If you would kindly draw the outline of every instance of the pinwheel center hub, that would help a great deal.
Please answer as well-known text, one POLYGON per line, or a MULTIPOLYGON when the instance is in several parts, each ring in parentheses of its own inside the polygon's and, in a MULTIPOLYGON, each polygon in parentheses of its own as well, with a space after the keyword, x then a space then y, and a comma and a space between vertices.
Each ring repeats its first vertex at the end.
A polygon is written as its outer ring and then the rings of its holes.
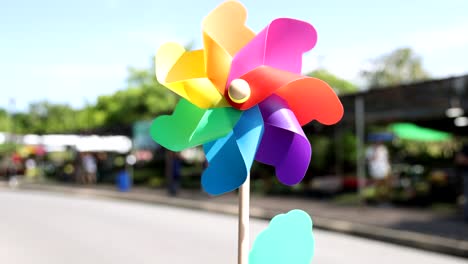
POLYGON ((251 90, 249 85, 248 82, 242 79, 234 79, 231 83, 228 89, 228 95, 231 100, 236 103, 242 103, 246 102, 249 98, 251 94, 251 90))

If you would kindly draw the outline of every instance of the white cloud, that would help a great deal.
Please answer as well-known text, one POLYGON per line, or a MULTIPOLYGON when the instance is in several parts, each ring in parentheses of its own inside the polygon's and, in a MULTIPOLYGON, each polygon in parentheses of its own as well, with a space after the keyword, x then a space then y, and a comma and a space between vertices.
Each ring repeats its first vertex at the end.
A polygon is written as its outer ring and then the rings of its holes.
MULTIPOLYGON (((7 69, 6 73, 10 73, 3 79, 5 87, 14 87, 14 89, 8 89, 4 95, 7 98, 16 98, 18 109, 25 110, 29 102, 43 100, 47 100, 53 102, 65 102, 70 104, 75 107, 81 107, 85 101, 94 102, 97 96, 104 94, 110 94, 124 87, 127 74, 126 65, 120 64, 86 64, 72 63, 64 64, 59 63, 55 64, 18 64, 10 65, 0 64, 0 70, 7 69)), ((4 100, 0 102, 0 107, 7 102, 4 100)))
POLYGON ((459 23, 443 28, 438 28, 426 31, 416 33, 408 35, 408 41, 410 45, 415 48, 415 50, 425 53, 437 52, 449 50, 455 48, 459 48, 464 47, 468 48, 468 23, 459 23))
POLYGON ((342 49, 328 50, 326 54, 323 50, 319 53, 313 51, 304 55, 303 60, 303 73, 307 73, 318 68, 324 68, 328 70, 332 73, 342 78, 358 83, 362 83, 362 81, 359 77, 359 72, 364 67, 368 60, 374 54, 378 55, 379 52, 366 51, 366 49, 362 47, 348 47, 350 48, 342 49))
POLYGON ((55 64, 33 65, 28 65, 27 69, 29 69, 32 77, 42 76, 45 77, 72 78, 84 78, 107 77, 114 77, 121 78, 127 76, 127 66, 122 64, 76 64, 71 63, 67 64, 55 64))
POLYGON ((135 31, 127 32, 126 35, 129 39, 133 39, 147 46, 154 47, 155 50, 164 43, 169 42, 175 42, 179 43, 183 45, 187 44, 191 41, 186 38, 182 37, 181 38, 182 34, 178 34, 175 28, 171 27, 167 27, 164 30, 158 29, 143 31, 135 31))
POLYGON ((306 73, 318 67, 323 67, 340 77, 347 79, 359 84, 363 84, 363 80, 359 77, 359 72, 363 69, 368 66, 370 60, 400 47, 410 47, 414 49, 416 53, 422 56, 424 65, 428 70, 432 74, 437 78, 442 78, 448 76, 466 74, 468 67, 468 61, 459 58, 468 54, 468 23, 457 23, 448 26, 422 31, 403 34, 392 39, 375 39, 371 41, 354 42, 352 45, 348 44, 342 48, 336 49, 326 49, 326 43, 321 43, 323 44, 304 56, 303 72, 306 73))
POLYGON ((303 74, 307 74, 316 69, 320 66, 320 57, 317 57, 315 54, 311 53, 305 53, 307 54, 303 55, 302 68, 302 72, 303 74))
POLYGON ((104 0, 103 2, 107 8, 114 9, 115 9, 121 6, 123 1, 121 0, 104 0))

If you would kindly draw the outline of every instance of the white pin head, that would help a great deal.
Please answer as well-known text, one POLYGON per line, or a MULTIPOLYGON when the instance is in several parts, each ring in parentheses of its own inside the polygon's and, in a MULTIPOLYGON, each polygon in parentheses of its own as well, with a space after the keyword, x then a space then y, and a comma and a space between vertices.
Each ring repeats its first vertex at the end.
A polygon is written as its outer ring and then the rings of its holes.
POLYGON ((236 103, 242 103, 246 102, 249 98, 251 94, 251 90, 249 85, 248 82, 242 79, 234 79, 231 83, 228 89, 228 95, 231 100, 236 103))

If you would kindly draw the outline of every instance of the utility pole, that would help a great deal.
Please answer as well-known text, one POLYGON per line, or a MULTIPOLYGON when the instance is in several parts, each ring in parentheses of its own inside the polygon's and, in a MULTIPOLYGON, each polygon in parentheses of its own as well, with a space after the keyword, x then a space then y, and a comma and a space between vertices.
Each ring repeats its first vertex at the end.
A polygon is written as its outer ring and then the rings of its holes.
MULTIPOLYGON (((10 98, 9 100, 8 109, 9 107, 10 127, 11 133, 8 137, 7 143, 13 145, 13 153, 17 152, 16 151, 16 145, 17 143, 15 117, 16 106, 16 102, 14 98, 10 98)), ((8 169, 11 174, 10 176, 9 174, 9 183, 10 187, 16 187, 18 183, 17 176, 17 170, 15 162, 13 159, 13 155, 8 159, 9 161, 8 169)))
POLYGON ((8 138, 7 142, 10 143, 16 144, 16 131, 15 116, 16 106, 16 102, 14 98, 11 98, 9 99, 8 108, 10 123, 10 134, 8 137, 8 138))
POLYGON ((361 195, 363 190, 365 186, 366 177, 365 158, 364 148, 365 136, 365 102, 363 96, 355 96, 355 122, 357 142, 357 152, 356 165, 357 169, 358 189, 358 194, 361 195))

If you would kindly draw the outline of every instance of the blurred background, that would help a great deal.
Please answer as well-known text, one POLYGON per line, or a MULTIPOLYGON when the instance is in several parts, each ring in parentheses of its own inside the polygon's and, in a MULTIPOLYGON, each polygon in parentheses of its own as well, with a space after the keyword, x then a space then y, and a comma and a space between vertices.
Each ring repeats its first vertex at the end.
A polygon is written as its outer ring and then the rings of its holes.
MULTIPOLYGON (((327 81, 340 97, 345 109, 343 120, 335 126, 323 126, 315 121, 304 127, 313 149, 311 164, 304 180, 292 188, 279 184, 272 168, 255 163, 251 175, 252 206, 281 211, 298 207, 317 217, 316 227, 353 234, 326 224, 334 220, 367 227, 369 231, 355 232, 362 236, 458 256, 468 256, 468 15, 468 2, 460 0, 440 1, 346 1, 330 0, 246 1, 244 3, 249 13, 247 25, 257 33, 276 17, 292 17, 310 22, 318 31, 318 45, 303 57, 303 74, 327 81), (406 234, 411 238, 391 241, 388 237, 373 235, 373 228, 380 228, 392 234, 406 234), (415 242, 419 236, 432 243, 430 247, 415 242)), ((163 42, 176 41, 191 49, 201 49, 201 19, 222 1, 148 1, 105 0, 101 1, 0 1, 0 181, 7 187, 33 189, 51 186, 70 193, 78 189, 132 194, 136 197, 159 197, 166 199, 195 199, 220 205, 235 203, 234 193, 212 199, 202 192, 199 177, 206 164, 202 149, 196 148, 173 154, 151 140, 148 129, 157 115, 171 113, 179 98, 156 81, 153 62, 156 50, 163 42)), ((418 250, 421 257, 432 263, 440 256, 418 250)), ((318 253, 319 262, 336 263, 318 253)), ((420 261, 415 257, 405 262, 402 255, 401 263, 420 261)), ((0 215, 7 216, 6 208, 0 215)))

